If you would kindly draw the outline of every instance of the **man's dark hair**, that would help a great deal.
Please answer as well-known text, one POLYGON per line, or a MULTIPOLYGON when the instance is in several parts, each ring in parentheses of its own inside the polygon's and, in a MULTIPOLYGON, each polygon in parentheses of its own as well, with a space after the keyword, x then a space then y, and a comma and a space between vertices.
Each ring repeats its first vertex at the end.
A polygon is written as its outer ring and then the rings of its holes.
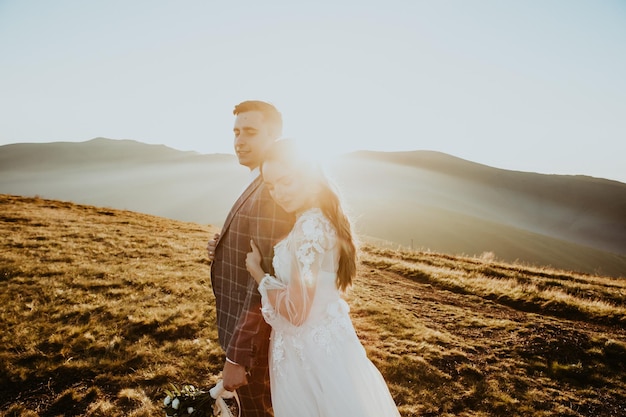
POLYGON ((277 137, 281 135, 283 126, 282 115, 276 108, 274 105, 263 101, 255 100, 247 100, 249 101, 244 101, 238 104, 234 107, 233 114, 236 115, 250 111, 258 111, 262 113, 265 121, 269 123, 275 130, 276 128, 277 137))

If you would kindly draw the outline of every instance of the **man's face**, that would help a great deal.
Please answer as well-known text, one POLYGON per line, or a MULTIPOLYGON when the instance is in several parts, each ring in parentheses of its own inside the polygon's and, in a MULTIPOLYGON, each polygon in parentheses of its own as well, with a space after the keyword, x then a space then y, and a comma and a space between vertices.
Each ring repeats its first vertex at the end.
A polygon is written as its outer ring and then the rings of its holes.
POLYGON ((267 148, 274 142, 275 138, 270 125, 265 121, 262 113, 258 111, 250 111, 241 113, 236 116, 234 127, 234 143, 235 151, 241 165, 245 166, 252 170, 260 165, 262 157, 267 148))

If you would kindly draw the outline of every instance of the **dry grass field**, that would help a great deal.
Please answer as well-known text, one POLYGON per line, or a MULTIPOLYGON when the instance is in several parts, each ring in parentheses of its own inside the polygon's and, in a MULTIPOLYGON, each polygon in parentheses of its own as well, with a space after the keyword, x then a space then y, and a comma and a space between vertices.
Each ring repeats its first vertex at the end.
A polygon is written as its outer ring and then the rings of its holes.
MULTIPOLYGON (((0 416, 160 416, 163 391, 170 382, 207 387, 218 377, 224 357, 216 341, 215 312, 204 246, 214 230, 210 227, 131 212, 41 199, 0 195, 0 305, 0 416)), ((384 375, 403 416, 626 416, 626 280, 620 279, 502 263, 489 258, 463 258, 428 252, 394 251, 373 246, 363 246, 359 278, 347 297, 359 336, 372 359, 384 375)))

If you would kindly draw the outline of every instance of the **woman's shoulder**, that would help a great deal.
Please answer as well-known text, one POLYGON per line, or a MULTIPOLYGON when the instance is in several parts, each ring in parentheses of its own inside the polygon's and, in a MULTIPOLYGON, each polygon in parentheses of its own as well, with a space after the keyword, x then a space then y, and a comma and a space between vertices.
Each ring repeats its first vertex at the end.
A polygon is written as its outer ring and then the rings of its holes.
POLYGON ((321 209, 317 208, 313 208, 306 211, 299 216, 296 222, 296 227, 299 236, 307 240, 317 240, 315 241, 334 239, 336 233, 330 221, 323 213, 321 209))
POLYGON ((329 219, 328 219, 320 208, 316 207, 309 209, 298 216, 296 222, 300 227, 309 231, 313 228, 322 227, 333 227, 329 219))

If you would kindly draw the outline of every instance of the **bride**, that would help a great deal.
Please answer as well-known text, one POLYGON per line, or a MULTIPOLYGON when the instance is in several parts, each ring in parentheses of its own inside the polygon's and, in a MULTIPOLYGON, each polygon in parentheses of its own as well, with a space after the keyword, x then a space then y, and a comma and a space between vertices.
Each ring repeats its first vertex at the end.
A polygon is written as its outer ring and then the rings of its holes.
POLYGON ((278 140, 269 151, 261 168, 263 179, 273 199, 285 210, 296 214, 297 220, 287 237, 275 246, 273 262, 274 275, 262 270, 260 253, 253 241, 246 260, 247 269, 258 283, 262 299, 262 311, 266 321, 272 326, 270 353, 270 379, 273 408, 276 417, 350 417, 354 416, 399 417, 399 413, 382 375, 369 359, 356 334, 349 316, 349 307, 340 294, 349 287, 356 272, 356 250, 349 221, 342 209, 337 195, 319 168, 298 156, 293 139, 278 140))

